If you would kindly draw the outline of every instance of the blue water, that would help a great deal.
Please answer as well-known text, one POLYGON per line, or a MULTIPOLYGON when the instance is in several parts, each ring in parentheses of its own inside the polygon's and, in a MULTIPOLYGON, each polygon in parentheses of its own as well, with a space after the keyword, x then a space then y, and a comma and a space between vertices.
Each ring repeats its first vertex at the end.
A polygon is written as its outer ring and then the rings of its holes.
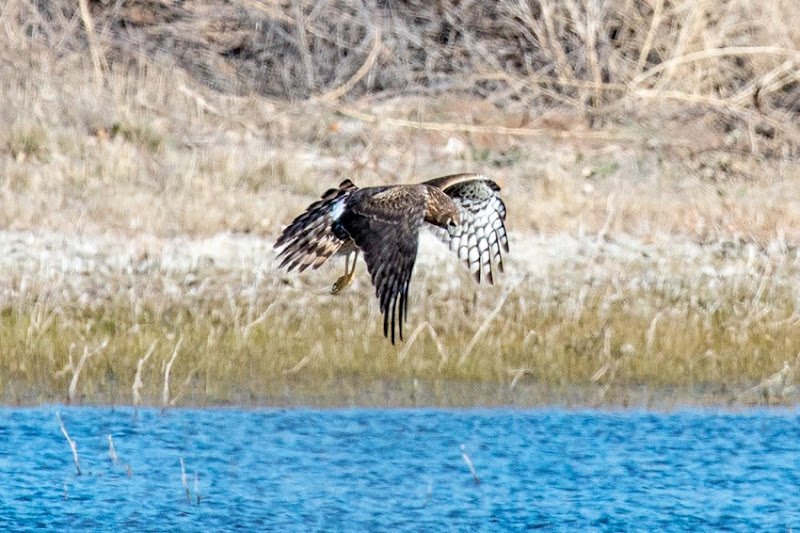
POLYGON ((415 530, 606 530, 785 530, 800 528, 800 420, 794 411, 752 411, 732 414, 698 410, 670 413, 539 410, 253 410, 146 410, 50 407, 0 409, 0 531, 30 529, 127 531, 294 530, 356 531, 415 530), (78 476, 70 448, 57 423, 57 410, 77 446, 82 474, 78 476), (109 433, 119 457, 117 465, 109 458, 109 433), (471 459, 480 482, 476 485, 463 453, 471 459), (184 461, 190 500, 182 482, 180 459, 184 461))

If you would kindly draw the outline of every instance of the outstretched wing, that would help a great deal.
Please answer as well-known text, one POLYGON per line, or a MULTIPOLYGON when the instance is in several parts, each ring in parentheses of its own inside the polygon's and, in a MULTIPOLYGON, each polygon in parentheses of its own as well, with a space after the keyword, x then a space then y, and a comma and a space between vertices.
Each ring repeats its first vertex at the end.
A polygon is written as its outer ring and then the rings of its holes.
POLYGON ((424 190, 419 186, 398 186, 361 189, 351 194, 345 210, 337 223, 353 240, 362 252, 380 303, 380 309, 384 316, 384 335, 388 337, 391 324, 391 342, 395 344, 395 325, 399 324, 399 338, 403 338, 403 321, 407 317, 409 284, 416 258, 419 236, 419 229, 422 224, 427 200, 424 190))
POLYGON ((344 242, 333 233, 332 225, 344 212, 349 196, 358 189, 349 179, 342 182, 338 188, 330 189, 323 194, 321 199, 312 204, 288 226, 284 230, 275 244, 274 248, 286 247, 278 254, 278 258, 283 258, 280 267, 287 266, 288 272, 298 266, 300 273, 310 266, 316 269, 332 255, 337 252, 344 242))
POLYGON ((426 185, 439 187, 449 196, 458 207, 461 221, 458 227, 450 231, 439 230, 435 231, 466 264, 476 282, 480 283, 482 273, 489 284, 493 284, 493 264, 496 264, 498 271, 503 272, 503 253, 510 251, 504 221, 506 217, 506 207, 499 195, 500 187, 493 181, 481 175, 469 173, 442 177, 427 181, 426 185))

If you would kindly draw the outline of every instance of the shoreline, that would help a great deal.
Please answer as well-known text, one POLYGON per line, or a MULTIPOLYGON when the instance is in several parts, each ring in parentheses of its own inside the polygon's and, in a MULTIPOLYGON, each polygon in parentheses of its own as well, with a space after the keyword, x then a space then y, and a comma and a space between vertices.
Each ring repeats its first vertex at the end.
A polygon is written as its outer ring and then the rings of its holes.
POLYGON ((458 382, 419 384, 415 382, 397 383, 352 381, 348 384, 346 393, 329 386, 313 394, 289 390, 281 396, 227 400, 223 402, 183 400, 177 404, 164 406, 156 402, 132 403, 130 399, 117 401, 109 398, 97 398, 70 403, 67 399, 49 395, 26 401, 9 402, 3 399, 0 408, 33 408, 51 405, 80 408, 85 407, 157 410, 164 411, 188 409, 251 410, 267 409, 312 410, 346 409, 381 410, 482 410, 523 410, 556 409, 569 411, 596 410, 613 412, 643 410, 653 412, 666 412, 710 409, 728 411, 755 409, 795 409, 800 402, 800 393, 793 392, 780 398, 770 398, 766 390, 758 386, 748 390, 736 392, 719 388, 693 387, 654 389, 645 385, 607 389, 601 386, 550 388, 529 384, 510 390, 507 384, 481 384, 458 382), (443 388, 453 388, 448 392, 441 394, 443 388))

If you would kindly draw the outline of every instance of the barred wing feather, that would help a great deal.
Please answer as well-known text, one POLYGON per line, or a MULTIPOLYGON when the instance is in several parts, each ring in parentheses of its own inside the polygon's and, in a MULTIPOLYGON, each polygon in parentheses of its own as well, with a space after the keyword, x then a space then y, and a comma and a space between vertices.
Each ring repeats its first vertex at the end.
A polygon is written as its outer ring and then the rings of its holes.
POLYGON ((494 265, 501 274, 503 270, 503 253, 509 253, 508 239, 504 223, 506 216, 506 207, 497 193, 501 188, 494 182, 477 175, 463 175, 451 185, 445 185, 443 190, 459 208, 461 222, 458 227, 448 232, 441 230, 436 232, 465 263, 477 284, 484 278, 491 285, 494 281, 494 265))

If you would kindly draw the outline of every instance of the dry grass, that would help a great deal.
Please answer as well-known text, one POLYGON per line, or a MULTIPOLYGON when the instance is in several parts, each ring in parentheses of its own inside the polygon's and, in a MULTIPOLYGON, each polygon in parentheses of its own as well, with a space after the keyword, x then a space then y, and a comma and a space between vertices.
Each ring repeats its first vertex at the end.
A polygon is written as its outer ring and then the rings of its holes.
POLYGON ((788 0, 763 5, 747 1, 605 2, 392 3, 239 1, 213 10, 210 3, 11 1, 0 9, 0 224, 3 234, 0 390, 6 403, 60 399, 163 404, 308 401, 357 403, 390 401, 452 404, 555 401, 622 401, 642 384, 656 390, 715 391, 717 401, 791 400, 793 373, 781 387, 760 387, 763 380, 797 366, 797 244, 800 239, 800 78, 800 9, 788 0), (413 181, 451 172, 479 170, 503 180, 513 238, 514 271, 497 290, 478 290, 419 273, 414 281, 413 339, 396 351, 379 335, 377 309, 365 284, 339 299, 325 294, 331 271, 296 281, 274 271, 268 249, 278 230, 315 196, 347 176, 360 185, 413 181), (253 254, 192 254, 217 234, 239 234, 253 254), (470 383, 465 398, 449 392, 470 383))
MULTIPOLYGON (((264 248, 248 254, 254 241, 216 240, 196 255, 175 256, 172 245, 142 261, 109 241, 92 243, 101 251, 83 257, 75 251, 41 260, 8 292, 0 332, 0 388, 4 402, 85 401, 163 405, 253 403, 379 403, 387 398, 369 394, 370 384, 383 383, 398 389, 396 402, 454 404, 551 401, 588 403, 662 401, 663 391, 674 391, 668 401, 698 402, 710 396, 715 402, 794 401, 800 342, 797 279, 800 269, 798 254, 777 241, 764 251, 755 246, 687 245, 678 251, 668 244, 609 243, 565 237, 558 239, 514 239, 517 252, 501 287, 472 290, 467 273, 431 241, 424 246, 420 272, 412 283, 412 327, 427 322, 429 330, 395 349, 382 337, 378 309, 364 275, 346 295, 332 296, 327 291, 333 268, 299 277, 276 275, 268 268, 274 253, 264 248), (758 385, 787 365, 793 374, 773 386, 758 385), (460 395, 440 392, 452 383, 474 384, 460 395), (225 243, 239 247, 241 255, 221 252, 225 243), (531 275, 529 263, 538 257, 538 270, 531 275), (64 257, 78 257, 72 265, 64 257)), ((36 242, 32 246, 48 249, 52 243, 36 242)))

